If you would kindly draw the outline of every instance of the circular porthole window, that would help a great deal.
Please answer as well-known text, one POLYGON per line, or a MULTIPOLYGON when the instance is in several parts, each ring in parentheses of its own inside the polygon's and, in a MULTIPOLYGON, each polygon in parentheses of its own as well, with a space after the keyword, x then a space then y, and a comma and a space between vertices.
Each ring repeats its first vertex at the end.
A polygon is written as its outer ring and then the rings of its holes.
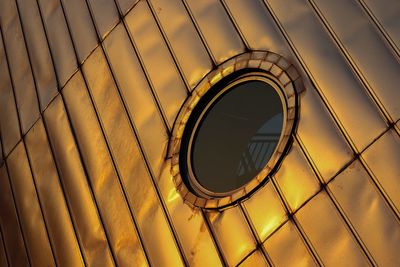
MULTIPOLYGON (((231 67, 220 68, 209 75, 205 81, 197 87, 193 95, 189 98, 178 117, 174 130, 170 146, 172 161, 171 171, 177 186, 185 201, 195 206, 210 208, 218 208, 227 206, 247 196, 267 180, 269 175, 274 169, 288 145, 288 141, 293 128, 296 111, 296 97, 295 88, 300 86, 293 74, 290 70, 291 65, 284 61, 286 71, 279 65, 280 57, 277 62, 269 62, 267 55, 273 53, 264 53, 264 58, 251 62, 253 54, 243 59, 248 65, 241 63, 240 68, 236 65, 242 60, 234 60, 231 67), (251 66, 257 62, 257 69, 251 66), (263 62, 270 63, 263 66, 263 62)), ((261 57, 259 52, 256 56, 261 57)))
POLYGON ((187 162, 181 161, 181 168, 187 166, 188 175, 194 179, 186 179, 193 184, 192 188, 197 188, 209 195, 219 195, 228 194, 246 184, 260 172, 270 159, 281 136, 285 114, 284 99, 274 83, 268 79, 254 75, 236 80, 221 90, 206 103, 198 105, 195 110, 201 114, 193 113, 192 119, 195 126, 186 128, 192 133, 187 133, 181 152, 181 158, 186 158, 187 162))

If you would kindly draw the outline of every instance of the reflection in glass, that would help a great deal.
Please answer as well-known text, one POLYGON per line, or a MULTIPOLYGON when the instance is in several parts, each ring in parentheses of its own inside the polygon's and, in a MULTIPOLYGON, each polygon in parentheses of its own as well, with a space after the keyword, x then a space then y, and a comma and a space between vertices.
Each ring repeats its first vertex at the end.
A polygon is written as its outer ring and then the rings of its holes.
POLYGON ((198 182, 207 190, 218 193, 229 192, 244 185, 257 175, 257 174, 267 163, 275 149, 280 137, 283 124, 283 109, 280 96, 270 84, 260 81, 242 82, 235 86, 216 100, 206 113, 196 131, 193 142, 192 153, 192 167, 198 182))

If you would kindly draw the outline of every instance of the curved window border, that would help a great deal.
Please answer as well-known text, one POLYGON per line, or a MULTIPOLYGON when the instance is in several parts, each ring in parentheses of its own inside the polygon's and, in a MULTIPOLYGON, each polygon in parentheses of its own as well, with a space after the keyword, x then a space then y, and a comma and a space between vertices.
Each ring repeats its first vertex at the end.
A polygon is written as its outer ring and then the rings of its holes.
MULTIPOLYGON (((263 82, 271 86, 277 93, 281 101, 283 112, 283 124, 279 139, 278 144, 283 140, 283 131, 286 127, 287 107, 286 100, 282 91, 272 75, 262 72, 256 72, 249 70, 245 72, 240 71, 232 77, 228 76, 226 80, 223 79, 214 86, 212 92, 208 91, 206 95, 201 99, 192 112, 184 131, 180 151, 180 168, 185 175, 181 175, 187 185, 196 195, 207 198, 214 197, 224 197, 232 194, 236 191, 243 187, 222 193, 213 192, 201 185, 193 171, 193 158, 192 149, 194 138, 198 132, 198 128, 201 124, 204 118, 212 108, 212 106, 234 87, 239 84, 255 80, 263 82)), ((271 156, 272 158, 277 148, 276 146, 271 156)))
POLYGON ((167 157, 171 159, 171 173, 177 189, 186 203, 196 207, 213 209, 226 207, 248 197, 267 181, 271 172, 275 170, 289 146, 289 140, 293 132, 298 111, 297 106, 298 99, 297 94, 303 91, 304 87, 301 78, 294 66, 281 56, 273 52, 256 51, 242 54, 227 61, 211 72, 199 83, 185 102, 178 115, 174 125, 168 149, 167 157), (190 155, 191 144, 193 137, 193 117, 196 124, 202 119, 200 115, 191 113, 196 112, 196 107, 201 106, 204 101, 209 102, 211 94, 211 102, 236 84, 243 81, 243 79, 259 79, 273 86, 280 95, 284 112, 284 123, 279 141, 267 164, 253 179, 243 186, 235 190, 225 193, 216 193, 209 191, 200 185, 191 170, 190 155), (186 139, 189 131, 190 138, 189 143, 186 139), (211 93, 214 89, 217 93, 211 93), (185 169, 186 165, 190 169, 185 169))

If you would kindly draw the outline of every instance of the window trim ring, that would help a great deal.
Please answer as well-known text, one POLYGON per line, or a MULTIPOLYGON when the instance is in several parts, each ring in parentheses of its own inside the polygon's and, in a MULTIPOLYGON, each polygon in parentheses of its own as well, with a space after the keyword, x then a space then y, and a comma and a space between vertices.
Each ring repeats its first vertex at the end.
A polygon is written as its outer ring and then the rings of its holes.
POLYGON ((204 77, 184 103, 175 121, 167 151, 167 159, 169 159, 171 164, 170 172, 178 193, 180 194, 184 202, 193 207, 211 209, 221 209, 229 206, 249 197, 259 188, 269 180, 269 174, 276 169, 290 145, 290 141, 297 125, 297 117, 300 109, 298 94, 305 91, 304 85, 300 76, 296 68, 283 57, 276 53, 263 51, 253 51, 241 54, 230 59, 223 63, 217 68, 204 77), (193 189, 186 185, 180 173, 180 164, 179 162, 182 138, 185 127, 194 108, 202 97, 221 80, 234 73, 247 70, 255 73, 260 72, 265 73, 271 76, 283 93, 287 106, 287 117, 284 121, 286 124, 282 131, 283 139, 279 141, 276 150, 271 157, 266 166, 262 169, 258 175, 242 187, 233 191, 230 195, 222 196, 216 196, 198 195, 192 192, 193 189), (269 164, 273 156, 275 156, 273 163, 269 164))

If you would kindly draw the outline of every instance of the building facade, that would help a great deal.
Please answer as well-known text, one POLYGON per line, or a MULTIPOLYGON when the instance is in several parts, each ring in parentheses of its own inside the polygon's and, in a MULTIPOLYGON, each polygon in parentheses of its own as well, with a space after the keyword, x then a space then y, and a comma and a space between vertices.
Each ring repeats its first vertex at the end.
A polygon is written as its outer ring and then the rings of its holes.
POLYGON ((0 0, 0 266, 350 266, 400 266, 400 1, 393 0, 139 0, 0 0), (202 194, 193 189, 182 170, 181 138, 192 111, 208 90, 240 71, 249 70, 261 72, 277 82, 282 91, 286 123, 272 158, 261 164, 262 171, 246 185, 223 196, 202 194))

